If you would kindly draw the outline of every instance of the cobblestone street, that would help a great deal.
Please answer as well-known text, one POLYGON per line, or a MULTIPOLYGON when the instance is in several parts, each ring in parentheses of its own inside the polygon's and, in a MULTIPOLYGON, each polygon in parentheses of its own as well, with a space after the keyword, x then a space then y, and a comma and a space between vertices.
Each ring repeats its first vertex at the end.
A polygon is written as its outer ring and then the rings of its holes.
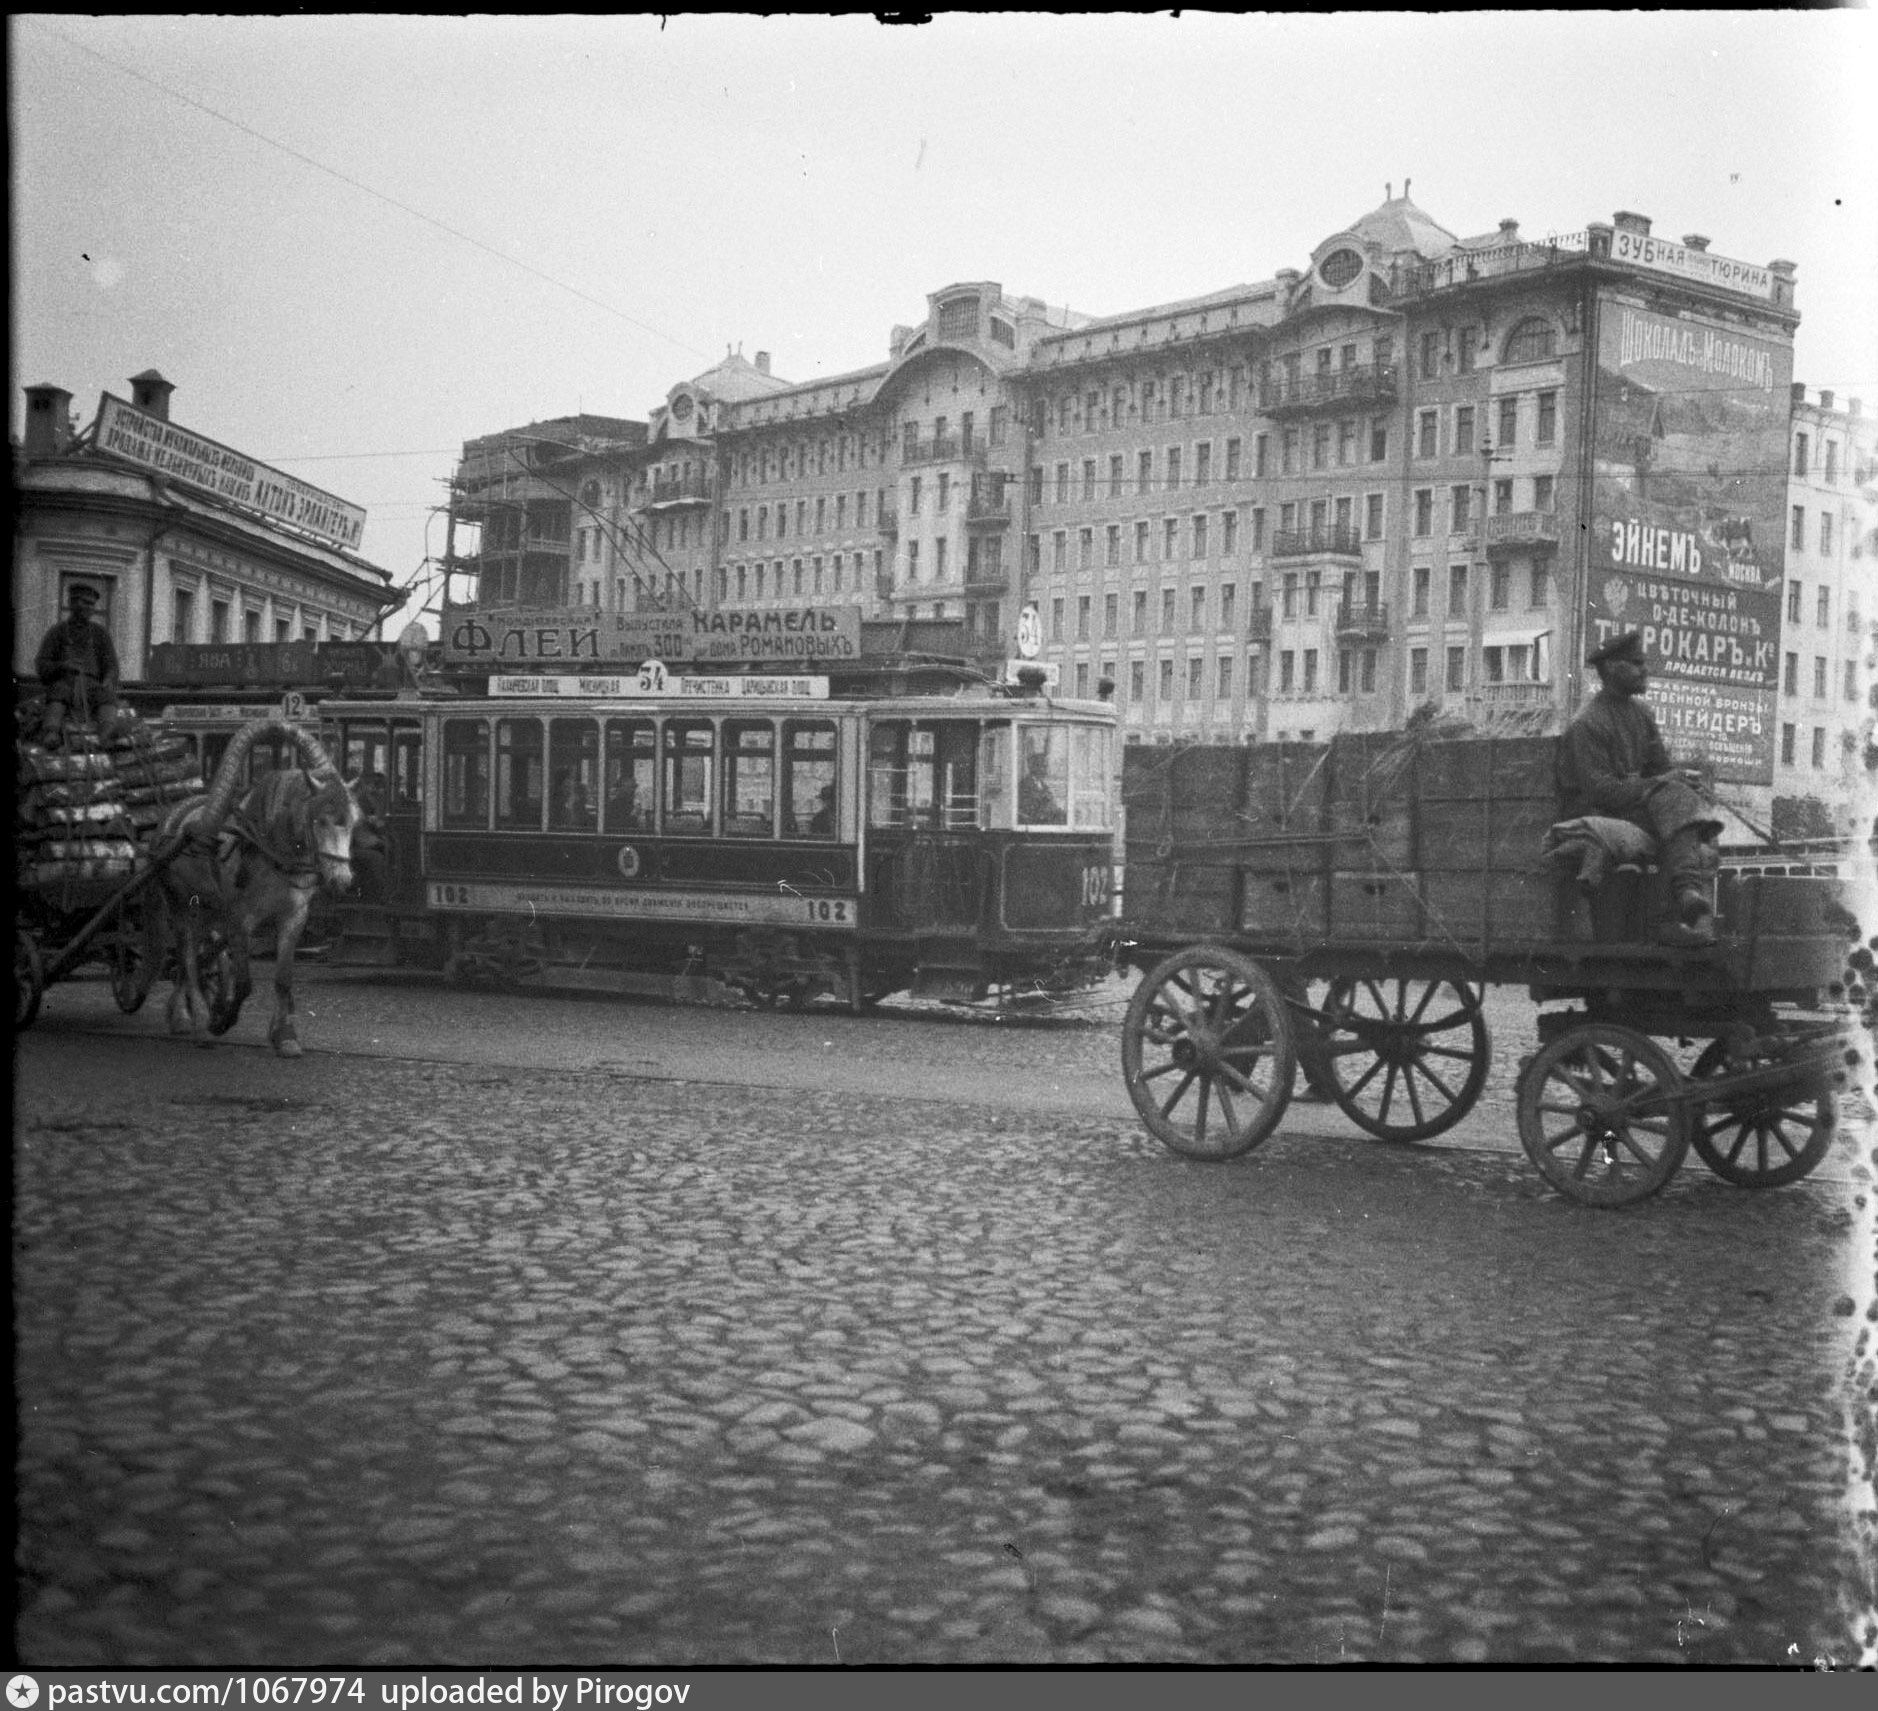
POLYGON ((1241 1164, 1199 1168, 1164 1153, 1132 1121, 969 1103, 643 1080, 611 1070, 531 1069, 173 1046, 145 1016, 110 1038, 52 1020, 19 1042, 15 1156, 16 1387, 20 1405, 18 1656, 29 1664, 1307 1663, 1361 1660, 1796 1663, 1849 1654, 1863 1592, 1847 1525, 1843 1370, 1853 1328, 1843 1284, 1854 1227, 1844 1177, 1753 1195, 1688 1167, 1660 1199, 1624 1215, 1581 1211, 1549 1193, 1515 1150, 1408 1149, 1287 1129, 1241 1164))

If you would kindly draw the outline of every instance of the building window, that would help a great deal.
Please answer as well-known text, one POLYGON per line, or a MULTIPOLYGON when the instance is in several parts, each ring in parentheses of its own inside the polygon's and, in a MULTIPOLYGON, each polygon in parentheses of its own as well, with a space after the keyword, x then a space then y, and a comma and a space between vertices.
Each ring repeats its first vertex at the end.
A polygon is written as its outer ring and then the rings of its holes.
POLYGON ((1514 363, 1547 360, 1555 356, 1557 348, 1556 331, 1552 323, 1544 317, 1532 317, 1519 321, 1508 334, 1504 352, 1504 360, 1514 363))
POLYGON ((1332 429, 1330 423, 1319 423, 1313 428, 1312 449, 1312 470, 1322 470, 1329 467, 1332 429))
POLYGON ((193 611, 194 595, 192 590, 178 588, 173 591, 172 612, 172 642, 185 643, 193 641, 193 611))
POLYGON ((1203 560, 1208 556, 1208 518, 1204 513, 1192 516, 1191 523, 1192 559, 1203 560))
POLYGON ((1369 458, 1371 462, 1381 462, 1386 460, 1388 453, 1388 418, 1384 416, 1375 416, 1370 420, 1369 458))
POLYGON ((1528 604, 1530 610, 1544 609, 1549 603, 1550 588, 1549 561, 1542 558, 1531 561, 1529 572, 1529 591, 1528 604))
POLYGON ((1173 698, 1173 660, 1163 660, 1158 663, 1158 685, 1159 699, 1164 702, 1171 702, 1173 698))
POLYGON ((1824 482, 1829 485, 1836 485, 1838 478, 1838 443, 1829 441, 1824 444, 1824 482))
POLYGON ((1224 479, 1229 482, 1240 479, 1242 443, 1239 438, 1231 438, 1226 441, 1225 456, 1225 470, 1224 479))
POLYGON ((1384 532, 1384 495, 1380 493, 1373 493, 1365 496, 1365 538, 1371 540, 1381 540, 1384 532))
POLYGON ((1498 405, 1497 451, 1509 451, 1515 448, 1517 441, 1518 400, 1516 394, 1500 398, 1498 405))
POLYGON ((1235 584, 1228 582, 1220 585, 1219 626, 1222 630, 1230 630, 1234 622, 1236 590, 1235 584))
POLYGON ((1790 698, 1797 698, 1798 692, 1798 652, 1787 652, 1784 657, 1783 681, 1782 686, 1783 694, 1790 698))
POLYGON ((1281 440, 1281 474, 1297 473, 1299 469, 1299 431, 1294 428, 1288 428, 1282 431, 1281 440))
POLYGON ((1470 455, 1474 449, 1475 409, 1470 404, 1456 407, 1455 415, 1453 451, 1455 455, 1470 455))
POLYGON ((1833 549, 1833 518, 1831 513, 1822 511, 1820 518, 1819 551, 1822 556, 1830 556, 1833 549))
POLYGON ((1289 692, 1295 688, 1295 652, 1288 649, 1280 652, 1280 692, 1289 692))
POLYGON ((1556 442, 1557 432, 1557 407, 1558 395, 1556 391, 1543 391, 1537 395, 1538 408, 1535 444, 1548 447, 1556 442))
POLYGON ((1471 487, 1467 484, 1456 484, 1451 487, 1451 518, 1450 533, 1461 534, 1467 532, 1471 525, 1471 487))
MULTIPOLYGON (((1791 508, 1791 522, 1790 545, 1795 550, 1804 550, 1805 542, 1805 511, 1803 506, 1796 505, 1791 508)), ((1797 622, 1797 613, 1793 614, 1797 622)))
POLYGON ((1137 492, 1144 494, 1151 490, 1153 475, 1153 454, 1151 450, 1139 452, 1137 474, 1137 492))
POLYGON ((1415 491, 1415 505, 1414 534, 1418 537, 1425 537, 1432 534, 1432 515, 1433 489, 1424 488, 1415 491))
POLYGON ((1059 573, 1066 571, 1068 563, 1067 554, 1068 539, 1066 530, 1058 530, 1053 532, 1053 569, 1059 573))
POLYGON ((1199 487, 1209 485, 1211 478, 1211 442, 1199 442, 1196 447, 1194 486, 1199 487))
POLYGON ((1376 689, 1378 651, 1374 648, 1362 649, 1360 682, 1362 694, 1373 694, 1376 689))
POLYGON ((1813 700, 1822 701, 1827 698, 1828 690, 1827 686, 1828 662, 1824 657, 1816 656, 1813 678, 1813 700))
POLYGON ((1788 587, 1787 622, 1797 625, 1801 622, 1802 584, 1796 580, 1789 580, 1788 587))
POLYGON ((1064 638, 1064 625, 1065 601, 1063 597, 1057 597, 1052 600, 1051 613, 1051 641, 1060 643, 1064 638))
POLYGON ((1147 629, 1147 593, 1143 590, 1135 590, 1132 599, 1132 634, 1143 635, 1147 629))
POLYGON ((1430 459, 1438 454, 1438 412, 1429 408, 1418 413, 1417 457, 1430 459))
POLYGON ((1166 587, 1161 594, 1160 629, 1162 635, 1173 635, 1175 628, 1175 606, 1176 590, 1166 587))
POLYGON ((1780 758, 1782 763, 1790 766, 1795 763, 1797 730, 1795 724, 1783 723, 1781 727, 1781 751, 1780 758))
POLYGON ((1409 660, 1409 685, 1410 693, 1419 696, 1427 693, 1427 682, 1428 650, 1425 646, 1410 649, 1409 660))
POLYGON ((1313 648, 1303 649, 1302 666, 1302 690, 1308 694, 1316 692, 1318 685, 1318 650, 1313 648))
POLYGON ((1858 699, 1857 680, 1857 662, 1853 660, 1845 660, 1843 668, 1844 683, 1843 688, 1843 698, 1849 702, 1854 702, 1858 699))
POLYGON ((1082 462, 1082 481, 1081 496, 1084 501, 1093 500, 1096 495, 1096 459, 1086 457, 1082 462))
POLYGON ((1137 521, 1134 530, 1134 563, 1143 564, 1149 562, 1149 538, 1150 524, 1145 521, 1137 521))
POLYGON ((1197 632, 1203 630, 1205 625, 1206 590, 1204 586, 1196 585, 1190 589, 1190 629, 1197 632))
POLYGON ((1166 450, 1165 461, 1165 486, 1170 491, 1178 490, 1181 483, 1181 448, 1171 447, 1166 450))
POLYGON ((243 641, 249 644, 258 644, 261 633, 261 614, 258 609, 248 608, 243 611, 243 641))
POLYGON ((1462 646, 1449 646, 1446 651, 1446 686, 1449 691, 1458 692, 1464 689, 1465 679, 1465 659, 1466 649, 1462 646))
POLYGON ((1347 695, 1351 692, 1353 681, 1353 652, 1348 649, 1338 649, 1338 693, 1347 695))
MULTIPOLYGON (((942 538, 935 541, 934 570, 934 580, 940 582, 945 580, 947 572, 948 541, 942 538)), ((800 561, 797 561, 798 592, 800 585, 800 561)))
POLYGON ((1438 378, 1440 370, 1441 335, 1439 331, 1427 331, 1421 335, 1419 347, 1419 376, 1426 381, 1438 378))
POLYGON ((1092 597, 1086 594, 1078 597, 1077 608, 1077 641, 1087 641, 1091 639, 1092 597))
POLYGON ((1270 474, 1269 435, 1262 433, 1255 437, 1254 446, 1254 474, 1256 478, 1264 479, 1270 474))
POLYGON ((1222 513, 1221 550, 1222 555, 1230 557, 1236 550, 1238 525, 1238 511, 1230 509, 1222 513))
POLYGON ((1541 512, 1551 512, 1555 507, 1555 477, 1551 475, 1534 476, 1533 485, 1534 509, 1541 512))
POLYGON ((1105 531, 1105 565, 1111 568, 1120 566, 1121 561, 1121 533, 1119 524, 1108 524, 1105 531))
POLYGON ((1793 474, 1796 478, 1805 478, 1809 472, 1810 450, 1809 435, 1804 432, 1796 432, 1794 440, 1794 451, 1793 474))
POLYGON ((1233 659, 1229 656, 1222 656, 1217 660, 1216 699, 1222 703, 1230 701, 1233 691, 1233 659))
POLYGON ((1186 696, 1189 701, 1197 701, 1202 698, 1203 690, 1202 674, 1204 661, 1199 657, 1191 657, 1188 661, 1186 696))
POLYGON ((1513 511, 1513 482, 1509 477, 1493 481, 1493 514, 1504 515, 1513 511))
POLYGON ((1118 628, 1118 595, 1112 592, 1105 595, 1104 608, 1104 638, 1112 639, 1116 636, 1118 628))
POLYGON ((1138 703, 1144 698, 1144 662, 1139 660, 1130 661, 1129 694, 1132 702, 1138 703))
POLYGON ((1816 770, 1823 769, 1826 761, 1826 750, 1827 732, 1824 727, 1814 726, 1811 735, 1811 765, 1816 770))
POLYGON ((1427 566, 1415 566, 1412 572, 1412 600, 1411 617, 1426 618, 1429 612, 1431 569, 1427 566))
POLYGON ((1084 527, 1078 531, 1078 567, 1085 570, 1093 568, 1093 528, 1084 527))
POLYGON ((1468 597, 1468 567, 1464 564, 1450 566, 1449 585, 1448 617, 1463 618, 1467 617, 1468 597))
POLYGON ((1163 521, 1163 560, 1171 562, 1177 557, 1179 523, 1177 518, 1169 517, 1163 521))
POLYGON ((1490 569, 1490 585, 1489 604, 1492 611, 1503 611, 1510 608, 1511 565, 1502 561, 1493 563, 1490 569))
POLYGON ((1318 616, 1321 587, 1321 572, 1314 570, 1305 572, 1305 618, 1313 618, 1318 616))
POLYGON ((1816 626, 1823 629, 1829 627, 1831 591, 1828 586, 1820 586, 1816 592, 1816 626))

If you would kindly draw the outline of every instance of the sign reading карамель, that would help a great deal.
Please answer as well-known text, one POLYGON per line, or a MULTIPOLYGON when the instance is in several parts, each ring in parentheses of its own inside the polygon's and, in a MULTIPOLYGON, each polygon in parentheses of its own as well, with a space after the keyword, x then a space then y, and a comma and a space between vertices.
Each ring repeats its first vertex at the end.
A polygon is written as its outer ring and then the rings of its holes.
POLYGON ((356 548, 361 541, 366 510, 107 394, 102 395, 97 425, 98 448, 155 470, 172 479, 293 526, 339 547, 356 548))
POLYGON ((811 665, 854 660, 860 653, 861 613, 857 606, 804 606, 773 609, 694 610, 671 612, 598 613, 583 608, 451 609, 444 614, 442 641, 444 658, 452 663, 506 668, 606 664, 637 666, 643 660, 727 664, 736 662, 811 665))
POLYGON ((1641 305, 1614 293, 1602 300, 1594 432, 1593 527, 1588 560, 1585 636, 1588 650, 1626 630, 1641 630, 1652 676, 1651 701, 1677 760, 1707 762, 1719 781, 1763 786, 1772 782, 1785 552, 1785 504, 1791 346, 1694 313, 1641 305))

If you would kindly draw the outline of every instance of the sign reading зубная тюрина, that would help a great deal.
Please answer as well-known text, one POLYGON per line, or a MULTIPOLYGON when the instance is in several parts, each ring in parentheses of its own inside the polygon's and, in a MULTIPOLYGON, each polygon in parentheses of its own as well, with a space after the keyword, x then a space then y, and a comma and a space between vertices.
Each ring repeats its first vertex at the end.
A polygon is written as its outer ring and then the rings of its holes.
POLYGON ((583 608, 452 609, 444 615, 442 646, 446 661, 499 668, 638 664, 646 659, 707 663, 791 663, 807 666, 855 659, 860 653, 861 613, 856 606, 799 606, 779 609, 616 613, 599 613, 583 608))

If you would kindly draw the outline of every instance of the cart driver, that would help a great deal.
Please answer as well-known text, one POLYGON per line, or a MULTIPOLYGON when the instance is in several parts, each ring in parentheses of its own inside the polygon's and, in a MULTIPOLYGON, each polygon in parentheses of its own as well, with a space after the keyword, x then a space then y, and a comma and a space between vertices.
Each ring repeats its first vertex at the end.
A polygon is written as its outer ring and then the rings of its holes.
POLYGON ((1599 674, 1601 688, 1573 720, 1559 745, 1558 762, 1561 819, 1595 814, 1624 820, 1651 834, 1657 844, 1657 862, 1668 879, 1680 926, 1693 941, 1713 941, 1713 914, 1708 885, 1717 865, 1720 824, 1712 805, 1685 775, 1675 771, 1652 713, 1643 703, 1649 679, 1641 633, 1629 630, 1604 643, 1586 658, 1599 674))
POLYGON ((35 669, 45 691, 44 741, 48 747, 60 747, 68 720, 95 720, 101 730, 117 719, 117 695, 120 672, 118 657, 108 629, 93 618, 100 596, 96 585, 75 581, 68 589, 69 617, 55 624, 46 634, 36 656, 35 669))

